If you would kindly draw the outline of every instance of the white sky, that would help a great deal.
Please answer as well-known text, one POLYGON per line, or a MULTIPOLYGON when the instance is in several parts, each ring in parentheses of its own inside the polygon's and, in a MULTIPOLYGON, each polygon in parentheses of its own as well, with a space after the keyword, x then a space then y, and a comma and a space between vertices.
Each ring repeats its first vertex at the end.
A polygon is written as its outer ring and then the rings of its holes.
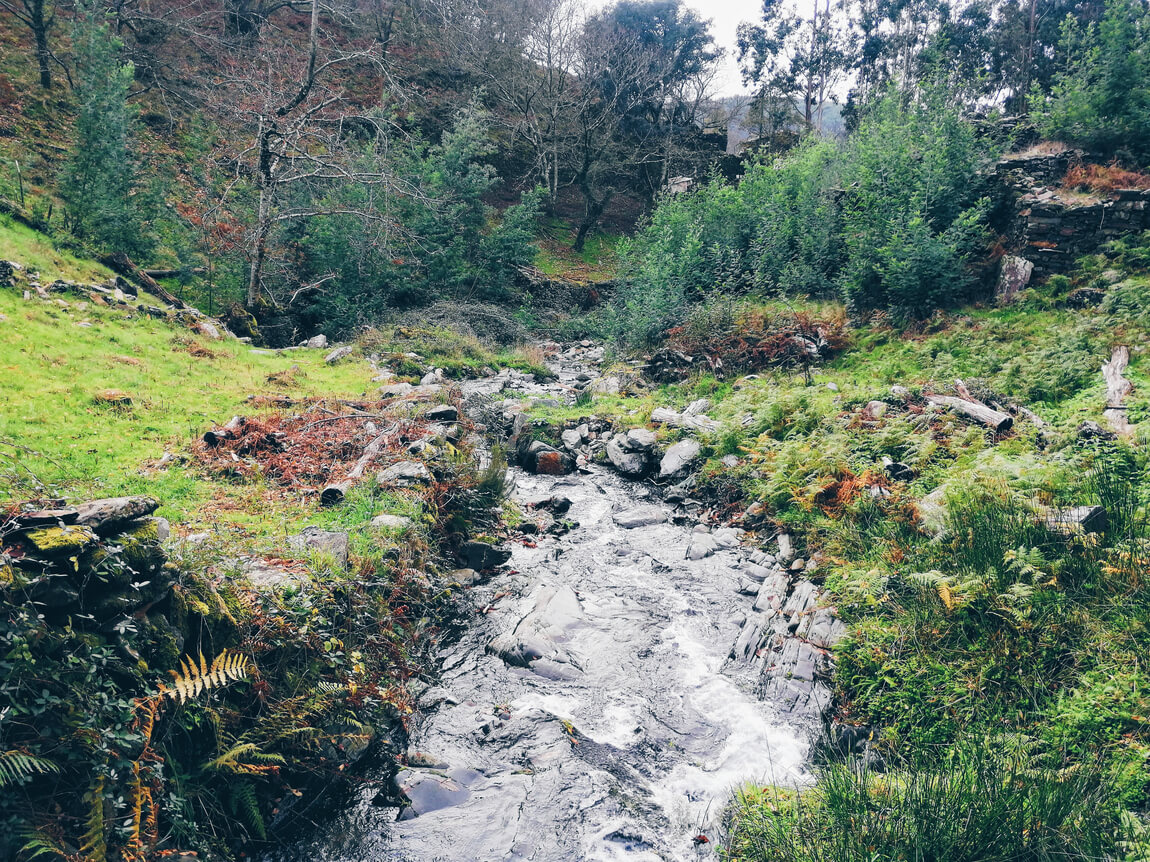
MULTIPOLYGON (((761 0, 684 0, 685 5, 697 11, 702 18, 711 20, 711 30, 716 42, 726 52, 716 84, 717 95, 732 95, 744 92, 736 58, 736 33, 739 23, 746 21, 757 21, 761 13, 761 0)), ((595 9, 608 5, 609 0, 583 0, 588 8, 595 9)))

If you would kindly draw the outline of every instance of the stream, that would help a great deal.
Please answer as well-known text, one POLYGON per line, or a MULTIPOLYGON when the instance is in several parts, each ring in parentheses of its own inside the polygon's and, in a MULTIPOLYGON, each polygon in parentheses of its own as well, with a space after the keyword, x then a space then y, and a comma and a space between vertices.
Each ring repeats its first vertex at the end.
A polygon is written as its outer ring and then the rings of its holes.
MULTIPOLYGON (((412 804, 403 810, 374 804, 380 783, 367 782, 319 831, 276 855, 277 860, 390 860, 474 862, 505 860, 693 860, 712 857, 723 806, 740 782, 805 783, 809 747, 829 697, 817 648, 793 633, 816 617, 814 588, 802 589, 769 554, 731 543, 700 560, 688 559, 688 548, 698 533, 682 511, 660 500, 654 487, 626 480, 606 467, 591 465, 569 476, 536 476, 512 469, 515 498, 525 504, 563 497, 571 506, 561 518, 576 524, 565 536, 539 535, 533 543, 512 543, 513 557, 494 577, 469 589, 475 622, 442 653, 438 685, 421 693, 405 766, 395 779, 412 804)), ((583 366, 560 366, 560 388, 583 366)))

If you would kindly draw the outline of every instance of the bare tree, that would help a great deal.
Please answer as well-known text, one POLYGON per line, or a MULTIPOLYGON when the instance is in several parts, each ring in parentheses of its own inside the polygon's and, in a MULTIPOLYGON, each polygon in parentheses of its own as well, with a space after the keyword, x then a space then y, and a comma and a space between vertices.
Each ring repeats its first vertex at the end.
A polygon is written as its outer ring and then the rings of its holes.
POLYGON ((49 47, 48 37, 57 20, 57 5, 51 0, 0 0, 0 9, 7 11, 32 31, 41 87, 49 90, 52 86, 51 65, 56 61, 49 47))

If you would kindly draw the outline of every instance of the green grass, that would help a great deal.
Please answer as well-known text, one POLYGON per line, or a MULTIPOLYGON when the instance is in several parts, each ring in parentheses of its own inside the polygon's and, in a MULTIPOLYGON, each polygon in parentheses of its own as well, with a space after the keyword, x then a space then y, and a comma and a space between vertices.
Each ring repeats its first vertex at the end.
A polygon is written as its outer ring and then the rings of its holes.
POLYGON ((557 219, 553 219, 544 225, 544 237, 537 242, 538 252, 535 262, 536 267, 546 275, 582 282, 604 281, 614 277, 618 260, 616 248, 624 237, 618 235, 597 232, 587 236, 583 251, 577 252, 572 247, 575 233, 572 225, 557 219))
POLYGON ((0 215, 0 259, 15 261, 39 273, 41 282, 47 284, 56 279, 61 279, 82 282, 105 282, 112 276, 112 272, 101 264, 80 258, 68 252, 56 249, 46 236, 14 221, 8 216, 0 215))
POLYGON ((236 341, 211 342, 152 318, 68 298, 69 309, 36 298, 26 302, 16 290, 0 290, 0 332, 0 498, 10 501, 39 496, 88 497, 147 492, 164 501, 164 514, 176 521, 207 525, 219 522, 259 527, 269 520, 260 489, 208 480, 186 465, 157 471, 148 467, 166 451, 179 455, 207 429, 237 414, 259 415, 261 411, 246 402, 250 395, 271 393, 291 397, 358 397, 370 388, 371 369, 362 361, 325 366, 322 351, 256 352, 236 341), (95 394, 104 389, 118 389, 132 396, 131 407, 112 407, 96 403, 95 394), (299 365, 288 386, 268 384, 268 376, 299 365))

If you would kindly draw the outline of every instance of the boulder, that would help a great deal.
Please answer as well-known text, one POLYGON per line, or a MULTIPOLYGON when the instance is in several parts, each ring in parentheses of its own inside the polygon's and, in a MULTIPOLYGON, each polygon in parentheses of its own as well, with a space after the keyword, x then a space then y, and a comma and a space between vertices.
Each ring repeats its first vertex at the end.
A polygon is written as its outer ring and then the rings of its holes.
POLYGON ((996 300, 1001 304, 1010 304, 1022 290, 1026 288, 1029 283, 1034 267, 1032 262, 1024 258, 1014 255, 1006 255, 1001 259, 999 274, 995 292, 996 300))
POLYGON ((416 388, 412 384, 405 382, 399 382, 381 387, 379 391, 381 398, 401 397, 410 393, 416 388))
POLYGON ((617 513, 612 517, 616 524, 624 529, 633 529, 667 522, 669 518, 667 513, 661 508, 654 506, 644 506, 617 513))
POLYGON ((84 503, 76 507, 76 523, 90 527, 102 534, 110 534, 130 522, 150 515, 160 506, 157 500, 147 496, 131 496, 129 497, 105 498, 84 503))
POLYGON ((325 334, 320 334, 311 338, 305 342, 305 346, 308 348, 320 350, 328 348, 328 340, 325 334))
POLYGON ((378 484, 383 487, 408 487, 418 484, 429 483, 432 479, 431 471, 422 462, 408 461, 403 461, 393 464, 379 473, 377 477, 378 484))
POLYGON ((531 441, 521 448, 520 455, 520 463, 523 468, 532 473, 548 475, 565 475, 575 470, 575 463, 571 456, 556 449, 540 441, 531 441))
POLYGON ((213 323, 207 320, 198 322, 195 328, 199 334, 211 340, 222 340, 223 336, 218 327, 213 323))
POLYGON ((347 569, 349 548, 349 534, 345 531, 330 531, 314 526, 305 527, 299 534, 288 539, 289 546, 295 551, 310 551, 331 555, 339 569, 347 569))
POLYGON ((678 476, 690 468, 697 460, 700 454, 700 443, 690 437, 673 444, 665 453, 660 463, 659 474, 659 479, 670 479, 678 476))
POLYGON ((643 444, 644 436, 634 438, 629 434, 615 434, 606 445, 606 453, 609 460, 618 471, 625 475, 635 477, 644 475, 650 469, 650 447, 643 444))
POLYGON ((468 541, 461 546, 460 554, 467 567, 479 571, 490 569, 505 564, 511 557, 511 552, 480 541, 468 541))
POLYGON ((584 438, 577 429, 569 429, 562 432, 561 439, 566 448, 573 451, 579 448, 582 444, 584 438))
POLYGON ((325 358, 325 363, 329 365, 335 364, 350 356, 353 351, 353 347, 349 345, 345 345, 337 348, 330 352, 325 358))
POLYGON ((429 421, 438 422, 456 422, 459 418, 459 412, 457 408, 451 405, 437 405, 427 410, 424 415, 429 421))

